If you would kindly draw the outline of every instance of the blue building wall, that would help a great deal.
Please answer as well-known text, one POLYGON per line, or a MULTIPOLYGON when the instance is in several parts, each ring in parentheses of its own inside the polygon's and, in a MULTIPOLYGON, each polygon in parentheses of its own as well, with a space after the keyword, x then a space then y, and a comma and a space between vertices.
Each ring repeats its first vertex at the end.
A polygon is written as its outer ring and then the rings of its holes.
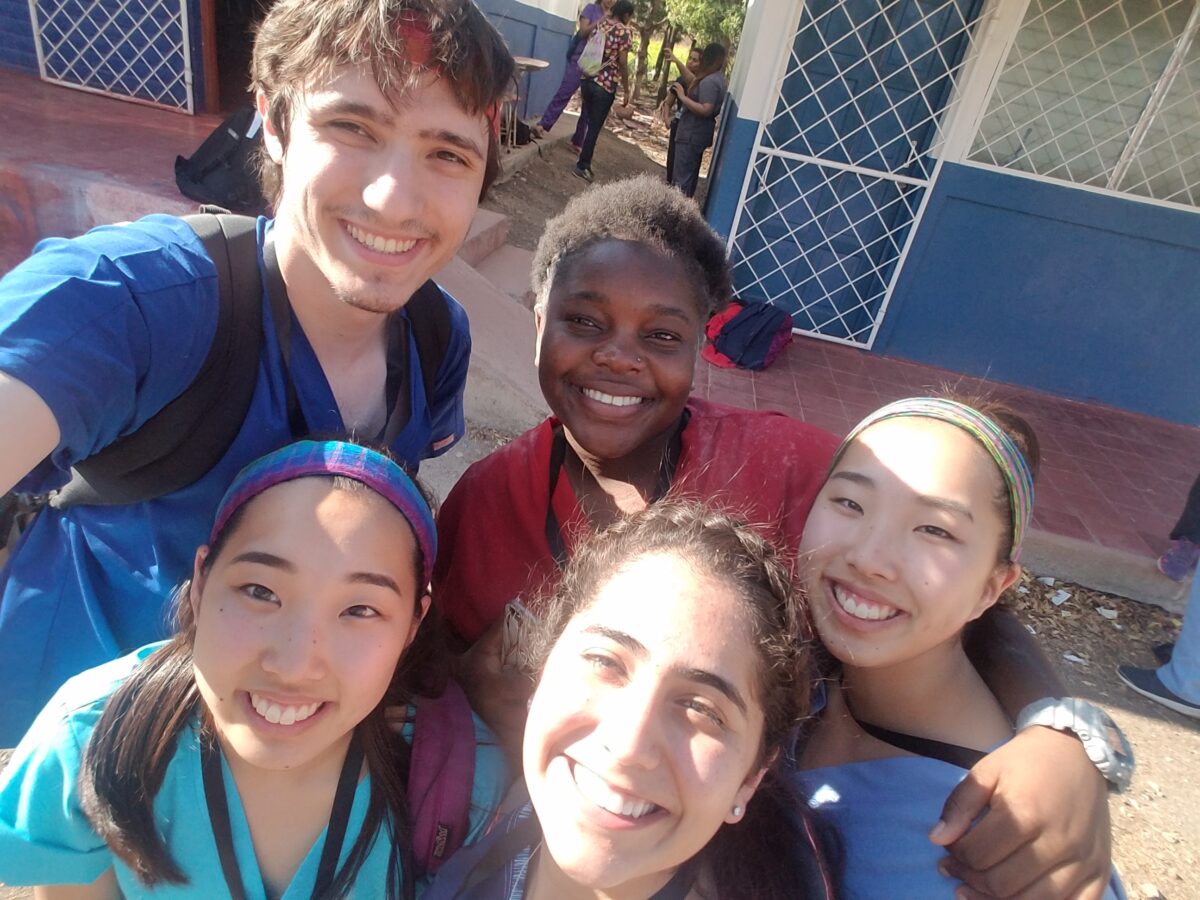
POLYGON ((738 117, 738 105, 730 95, 724 114, 719 143, 713 151, 718 155, 709 177, 709 189, 705 206, 705 214, 710 224, 718 233, 727 238, 731 230, 746 170, 750 163, 759 122, 738 117))
POLYGON ((0 66, 31 72, 36 74, 38 70, 29 6, 27 0, 0 0, 0 66))
POLYGON ((513 55, 543 59, 550 63, 549 68, 523 76, 520 88, 521 103, 518 107, 518 116, 522 119, 540 115, 560 85, 565 68, 568 43, 575 30, 575 20, 564 18, 516 0, 477 0, 480 7, 504 37, 513 55))
POLYGON ((1193 426, 1200 426, 1200 214, 967 166, 948 164, 941 171, 873 348, 877 351, 999 381, 1015 383, 1084 400, 1095 400, 1193 426))
MULTIPOLYGON (((0 0, 0 68, 10 68, 38 74, 35 38, 27 0, 0 0)), ((193 84, 193 106, 198 111, 204 109, 204 76, 200 37, 200 0, 188 0, 187 4, 193 84)), ((150 70, 144 65, 136 69, 126 81, 130 83, 150 75, 150 70)), ((182 105, 183 94, 181 90, 177 96, 182 105)), ((162 46, 162 52, 169 52, 168 47, 162 46)), ((150 58, 157 59, 156 55, 150 53, 150 58)))
MULTIPOLYGON (((575 26, 575 20, 553 15, 539 8, 512 0, 481 0, 480 6, 504 36, 514 54, 547 60, 551 64, 547 69, 524 77, 520 90, 522 99, 518 114, 523 118, 539 114, 556 91, 564 72, 566 48, 575 26)), ((0 66, 37 73, 37 61, 28 0, 0 0, 0 66)), ((195 108, 203 110, 204 88, 203 56, 200 45, 199 0, 188 0, 195 108)))

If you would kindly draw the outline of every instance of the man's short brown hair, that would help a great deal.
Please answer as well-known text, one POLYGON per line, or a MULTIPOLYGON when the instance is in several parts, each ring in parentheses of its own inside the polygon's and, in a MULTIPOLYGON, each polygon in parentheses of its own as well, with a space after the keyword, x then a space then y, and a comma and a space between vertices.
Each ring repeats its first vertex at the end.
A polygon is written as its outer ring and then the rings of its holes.
MULTIPOLYGON (((307 88, 330 81, 339 66, 367 64, 384 96, 399 96, 416 84, 422 75, 432 70, 447 79, 457 101, 471 115, 486 114, 495 121, 500 103, 513 83, 514 63, 502 37, 471 0, 277 0, 258 27, 252 62, 252 87, 267 98, 267 117, 286 151, 289 128, 299 94, 307 88)), ((282 188, 282 167, 263 153, 259 172, 264 195, 275 204, 282 188)), ((483 192, 489 187, 499 170, 498 142, 494 126, 490 131, 483 192)))

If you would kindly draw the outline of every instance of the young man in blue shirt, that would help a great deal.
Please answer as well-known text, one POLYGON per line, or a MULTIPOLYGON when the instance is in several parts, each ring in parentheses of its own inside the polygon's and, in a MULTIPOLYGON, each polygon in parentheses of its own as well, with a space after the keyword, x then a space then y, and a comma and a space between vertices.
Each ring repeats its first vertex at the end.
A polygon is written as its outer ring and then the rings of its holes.
MULTIPOLYGON (((264 126, 263 184, 277 216, 257 222, 259 267, 268 285, 264 255, 273 256, 287 295, 290 322, 273 322, 264 289, 262 340, 253 395, 242 426, 215 466, 198 480, 165 496, 132 505, 42 508, 0 577, 0 746, 12 746, 65 678, 164 635, 166 597, 189 572, 190 558, 225 488, 242 465, 304 433, 348 433, 382 442, 410 467, 453 446, 464 431, 462 399, 471 344, 465 312, 450 297, 447 345, 428 396, 405 306, 416 290, 454 255, 466 234, 479 200, 498 170, 496 115, 513 67, 501 37, 469 0, 390 0, 383 12, 370 0, 281 0, 268 12, 256 40, 252 77, 264 126)), ((151 216, 134 223, 99 228, 75 240, 49 239, 0 283, 0 491, 46 492, 64 484, 70 467, 140 427, 195 379, 216 332, 218 288, 214 265, 190 226, 175 217, 151 216)))

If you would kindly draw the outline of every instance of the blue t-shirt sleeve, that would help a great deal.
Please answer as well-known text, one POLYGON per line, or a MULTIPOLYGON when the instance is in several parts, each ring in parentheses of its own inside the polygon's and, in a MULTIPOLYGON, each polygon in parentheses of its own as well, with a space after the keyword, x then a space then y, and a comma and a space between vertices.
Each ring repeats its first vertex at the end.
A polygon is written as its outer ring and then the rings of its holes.
POLYGON ((33 389, 51 409, 62 433, 54 461, 65 468, 137 428, 183 391, 196 375, 211 345, 217 318, 216 272, 200 241, 185 221, 157 214, 135 222, 97 228, 76 239, 50 239, 40 242, 32 255, 0 280, 0 369, 33 389))
POLYGON ((424 458, 439 456, 457 443, 465 433, 464 395, 470 358, 471 342, 467 314, 461 305, 443 290, 450 313, 451 334, 446 353, 438 370, 433 398, 429 398, 430 442, 424 454, 424 458))
POLYGON ((58 697, 47 706, 16 749, 8 766, 0 776, 0 882, 12 885, 81 884, 91 883, 113 865, 112 853, 90 825, 82 811, 77 784, 84 742, 91 728, 80 728, 79 715, 65 712, 58 697))

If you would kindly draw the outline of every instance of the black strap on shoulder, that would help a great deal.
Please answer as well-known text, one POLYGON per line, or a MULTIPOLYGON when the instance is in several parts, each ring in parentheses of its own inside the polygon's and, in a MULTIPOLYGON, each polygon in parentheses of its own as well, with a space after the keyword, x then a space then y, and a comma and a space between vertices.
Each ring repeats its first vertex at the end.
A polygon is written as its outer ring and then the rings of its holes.
POLYGON ((183 217, 198 235, 216 268, 219 288, 218 319, 211 347, 195 379, 183 392, 138 429, 76 465, 69 482, 50 502, 60 508, 77 504, 116 505, 136 503, 171 493, 198 480, 217 464, 241 428, 254 391, 262 330, 261 293, 255 218, 246 216, 206 213, 183 217))
POLYGON ((987 755, 983 751, 905 733, 892 731, 854 718, 861 729, 873 737, 892 746, 916 755, 939 760, 964 769, 970 769, 987 755))
POLYGON ((442 291, 432 280, 427 280, 414 294, 407 304, 406 308, 419 358, 427 404, 432 405, 436 387, 438 371, 448 351, 452 330, 448 303, 442 291))
MULTIPOLYGON (((246 894, 233 843, 231 822, 221 763, 221 753, 215 737, 201 737, 201 768, 206 804, 223 874, 231 900, 245 900, 246 894)), ((312 897, 324 897, 333 883, 346 834, 364 757, 360 739, 356 731, 352 736, 342 766, 324 839, 312 897)))

